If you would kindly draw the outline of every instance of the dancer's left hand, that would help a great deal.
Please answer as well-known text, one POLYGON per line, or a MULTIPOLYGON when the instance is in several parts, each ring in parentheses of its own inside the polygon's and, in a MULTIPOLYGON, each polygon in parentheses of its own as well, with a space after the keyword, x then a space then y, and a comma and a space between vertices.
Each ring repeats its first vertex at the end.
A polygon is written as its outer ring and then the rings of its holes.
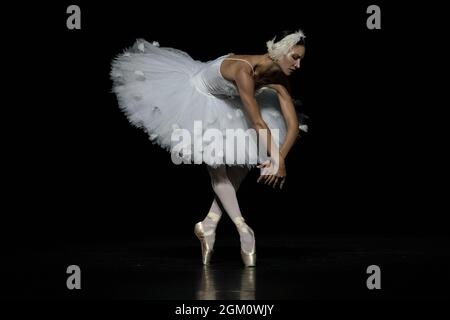
POLYGON ((261 174, 257 181, 258 183, 262 181, 265 184, 274 188, 276 188, 278 183, 281 190, 285 182, 286 176, 286 170, 284 161, 281 157, 277 167, 273 160, 268 160, 257 166, 257 167, 261 169, 261 174), (275 168, 278 167, 278 170, 275 168))

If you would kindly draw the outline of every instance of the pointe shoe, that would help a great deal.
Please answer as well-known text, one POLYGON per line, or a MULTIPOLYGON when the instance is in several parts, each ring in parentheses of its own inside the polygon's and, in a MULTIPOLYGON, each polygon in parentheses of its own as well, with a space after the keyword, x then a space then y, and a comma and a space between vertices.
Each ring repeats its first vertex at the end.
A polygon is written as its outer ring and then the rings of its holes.
MULTIPOLYGON (((195 226, 194 229, 194 233, 200 241, 201 245, 202 255, 202 263, 205 265, 209 265, 211 260, 211 257, 213 252, 213 248, 209 246, 208 242, 206 240, 206 236, 214 235, 215 237, 215 230, 213 230, 205 231, 202 222, 198 222, 195 226)), ((218 222, 221 216, 213 212, 209 212, 207 216, 211 219, 216 222, 218 222)))
POLYGON ((234 219, 233 220, 233 221, 240 232, 249 233, 250 233, 252 237, 254 240, 254 244, 252 249, 250 252, 246 252, 241 245, 241 257, 245 267, 255 267, 256 265, 256 245, 255 236, 253 230, 245 223, 243 222, 245 221, 242 217, 238 217, 234 219))
POLYGON ((208 235, 210 235, 214 232, 210 231, 209 233, 205 231, 201 222, 199 222, 195 225, 194 232, 195 234, 200 241, 201 242, 202 258, 202 263, 205 265, 209 265, 213 251, 213 248, 210 247, 207 242, 205 238, 208 235))

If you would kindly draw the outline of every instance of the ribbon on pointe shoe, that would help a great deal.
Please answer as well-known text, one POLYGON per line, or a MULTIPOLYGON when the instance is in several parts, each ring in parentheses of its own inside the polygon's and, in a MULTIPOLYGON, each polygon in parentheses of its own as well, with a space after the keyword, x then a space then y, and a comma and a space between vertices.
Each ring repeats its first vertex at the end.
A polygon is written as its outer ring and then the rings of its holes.
POLYGON ((233 219, 232 220, 238 229, 243 232, 248 233, 249 233, 248 229, 247 228, 247 224, 246 226, 245 219, 242 217, 237 217, 233 219))
POLYGON ((220 219, 221 217, 222 216, 216 213, 211 211, 207 215, 208 218, 217 223, 220 219))
MULTIPOLYGON (((203 225, 203 222, 200 222, 199 225, 200 233, 204 236, 209 236, 214 234, 215 232, 215 228, 212 228, 206 231, 203 225)), ((208 218, 214 222, 216 225, 222 216, 212 211, 207 214, 207 218, 208 218)))

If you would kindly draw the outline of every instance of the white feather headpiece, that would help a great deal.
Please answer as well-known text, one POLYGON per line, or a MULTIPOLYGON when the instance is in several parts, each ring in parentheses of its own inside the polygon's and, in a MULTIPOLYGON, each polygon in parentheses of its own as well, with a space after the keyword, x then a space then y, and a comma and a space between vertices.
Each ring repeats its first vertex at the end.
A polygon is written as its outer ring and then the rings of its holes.
POLYGON ((273 60, 278 61, 281 57, 289 52, 293 46, 297 44, 301 39, 305 38, 304 34, 300 29, 296 32, 286 36, 278 42, 274 42, 275 38, 271 40, 266 43, 268 50, 269 55, 273 60))

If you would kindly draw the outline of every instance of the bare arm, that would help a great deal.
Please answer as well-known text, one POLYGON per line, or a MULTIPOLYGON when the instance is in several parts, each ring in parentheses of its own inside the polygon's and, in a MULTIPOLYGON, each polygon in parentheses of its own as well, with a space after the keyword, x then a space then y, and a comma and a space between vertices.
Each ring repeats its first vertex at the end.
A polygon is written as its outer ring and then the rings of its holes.
POLYGON ((255 98, 254 87, 254 81, 248 70, 242 69, 235 73, 235 81, 238 88, 240 96, 251 124, 253 128, 257 131, 259 139, 262 139, 263 146, 265 146, 269 156, 273 159, 278 162, 280 158, 279 151, 276 145, 272 140, 272 136, 270 130, 261 115, 259 107, 255 98), (264 131, 260 129, 265 129, 264 131))
POLYGON ((294 144, 299 134, 299 126, 296 111, 291 97, 288 92, 283 86, 279 85, 268 85, 277 92, 281 110, 287 126, 287 131, 285 139, 280 149, 280 156, 284 159, 294 144))

